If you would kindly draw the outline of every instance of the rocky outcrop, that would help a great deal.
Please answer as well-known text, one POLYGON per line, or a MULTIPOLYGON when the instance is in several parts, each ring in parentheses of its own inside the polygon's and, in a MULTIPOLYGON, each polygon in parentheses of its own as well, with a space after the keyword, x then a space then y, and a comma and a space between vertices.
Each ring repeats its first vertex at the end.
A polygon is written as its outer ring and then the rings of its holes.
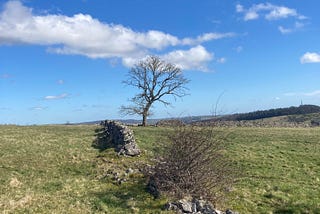
POLYGON ((113 144, 115 148, 119 155, 137 156, 141 153, 135 141, 134 134, 133 136, 133 131, 123 124, 119 122, 106 120, 107 121, 102 121, 101 124, 104 128, 104 134, 106 141, 107 144, 113 144))
POLYGON ((185 198, 175 202, 168 203, 164 206, 166 210, 172 210, 180 214, 188 213, 193 214, 239 214, 238 212, 234 212, 230 210, 229 209, 224 212, 218 210, 214 208, 214 207, 211 203, 204 200, 201 200, 193 198, 185 198))

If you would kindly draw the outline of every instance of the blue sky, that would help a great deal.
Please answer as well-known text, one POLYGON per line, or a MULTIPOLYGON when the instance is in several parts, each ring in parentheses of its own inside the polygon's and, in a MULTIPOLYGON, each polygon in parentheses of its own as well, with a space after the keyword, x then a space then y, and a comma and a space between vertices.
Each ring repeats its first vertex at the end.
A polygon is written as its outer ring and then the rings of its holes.
POLYGON ((119 113, 119 106, 128 104, 128 99, 136 93, 135 89, 122 84, 130 67, 148 55, 156 55, 181 67, 185 76, 191 81, 188 85, 190 95, 172 102, 172 107, 165 107, 161 104, 155 104, 152 118, 211 114, 219 96, 217 112, 224 114, 299 105, 299 103, 320 105, 320 16, 318 11, 320 1, 316 0, 265 1, 247 0, 231 1, 209 0, 164 0, 158 1, 136 0, 103 0, 44 1, 38 0, 6 1, 0 0, 0 124, 36 124, 78 122, 95 120, 123 118, 119 113))

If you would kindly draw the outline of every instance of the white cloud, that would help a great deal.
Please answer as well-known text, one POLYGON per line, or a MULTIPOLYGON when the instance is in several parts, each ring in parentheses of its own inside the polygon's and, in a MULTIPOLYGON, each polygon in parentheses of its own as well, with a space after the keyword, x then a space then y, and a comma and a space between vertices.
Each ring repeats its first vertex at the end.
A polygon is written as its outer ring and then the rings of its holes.
MULTIPOLYGON (((199 45, 198 46, 190 48, 189 50, 175 50, 168 53, 160 56, 160 58, 176 65, 182 69, 186 69, 187 70, 191 69, 203 71, 207 71, 207 63, 214 59, 213 54, 212 54, 206 50, 203 46, 199 45)), ((128 67, 131 67, 136 64, 140 61, 146 58, 146 57, 139 58, 137 57, 130 57, 126 58, 123 58, 123 62, 122 63, 128 67)))
POLYGON ((297 29, 302 28, 306 25, 304 23, 300 22, 296 21, 298 22, 295 22, 295 26, 293 26, 297 29))
POLYGON ((312 52, 308 52, 304 54, 300 59, 300 61, 302 64, 307 63, 320 63, 320 54, 312 52))
MULTIPOLYGON (((197 70, 207 72, 208 70, 207 65, 210 61, 214 60, 219 63, 224 63, 226 62, 226 58, 221 58, 215 59, 214 57, 213 53, 208 52, 202 45, 198 45, 187 50, 175 50, 163 55, 160 55, 160 58, 164 60, 174 64, 184 70, 197 70)), ((137 57, 129 57, 127 58, 123 58, 122 61, 123 64, 128 67, 132 67, 140 61, 145 59, 146 57, 139 58, 137 57)))
POLYGON ((244 11, 244 7, 240 4, 237 4, 236 7, 236 12, 239 12, 237 13, 242 12, 244 11))
POLYGON ((166 48, 178 46, 193 46, 200 45, 201 43, 233 36, 233 33, 206 33, 194 38, 179 38, 173 35, 163 32, 155 30, 151 30, 144 32, 138 32, 119 24, 111 24, 102 22, 86 14, 78 14, 70 16, 50 14, 40 15, 35 15, 31 8, 26 7, 19 1, 9 1, 4 5, 3 10, 0 14, 0 44, 21 44, 40 45, 47 46, 50 53, 61 54, 82 55, 92 58, 102 58, 107 59, 120 58, 126 65, 129 58, 140 58, 152 53, 154 51, 160 51, 165 52, 166 48))
POLYGON ((57 84, 62 85, 64 84, 64 80, 61 79, 57 81, 57 84))
POLYGON ((304 27, 305 25, 304 23, 296 21, 293 27, 291 28, 286 28, 282 26, 279 26, 278 29, 282 34, 286 34, 294 32, 304 27))
POLYGON ((236 36, 235 35, 234 33, 206 33, 202 35, 201 35, 196 38, 184 38, 180 43, 184 45, 198 45, 204 42, 211 41, 211 40, 215 40, 224 38, 236 36))
POLYGON ((244 19, 245 21, 252 20, 260 18, 259 17, 258 13, 254 11, 249 11, 245 14, 244 19))
POLYGON ((304 20, 309 18, 303 15, 299 15, 298 18, 300 20, 304 20))
POLYGON ((293 30, 293 29, 282 27, 284 26, 279 26, 278 29, 282 34, 287 34, 292 32, 293 30))
POLYGON ((306 17, 297 13, 296 9, 289 8, 284 6, 280 6, 269 3, 261 3, 259 4, 255 4, 250 7, 250 8, 246 9, 241 5, 236 5, 236 12, 240 13, 244 13, 244 15, 243 19, 246 21, 257 19, 261 16, 259 15, 264 15, 265 20, 275 20, 282 19, 290 17, 295 17, 300 20, 305 19, 306 17))
POLYGON ((222 57, 223 58, 219 58, 218 57, 217 62, 222 64, 226 62, 227 61, 226 58, 222 57))
POLYGON ((49 95, 44 97, 45 100, 54 100, 63 99, 68 97, 68 94, 66 93, 62 93, 64 94, 56 95, 49 95))
POLYGON ((203 46, 199 45, 197 46, 192 48, 188 50, 176 50, 162 56, 163 59, 175 64, 183 69, 194 69, 198 70, 207 71, 208 70, 206 66, 207 63, 213 59, 213 55, 206 50, 203 46))
POLYGON ((278 19, 287 18, 291 16, 295 17, 299 16, 298 15, 295 9, 293 9, 281 6, 276 6, 272 5, 269 13, 267 14, 266 14, 265 18, 269 20, 274 20, 278 19))
POLYGON ((145 57, 140 58, 130 57, 125 57, 123 58, 122 59, 122 64, 127 67, 131 67, 138 63, 138 62, 144 58, 145 57))

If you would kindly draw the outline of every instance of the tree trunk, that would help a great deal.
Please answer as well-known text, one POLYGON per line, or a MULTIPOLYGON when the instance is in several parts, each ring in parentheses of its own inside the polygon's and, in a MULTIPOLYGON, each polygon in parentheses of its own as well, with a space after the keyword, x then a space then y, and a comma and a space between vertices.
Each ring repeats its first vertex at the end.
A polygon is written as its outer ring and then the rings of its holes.
POLYGON ((145 112, 143 112, 142 117, 143 115, 142 126, 144 126, 144 128, 147 124, 147 113, 145 112))
POLYGON ((143 110, 142 117, 143 115, 142 126, 146 126, 147 124, 147 117, 149 114, 149 110, 151 106, 152 103, 147 103, 143 110))

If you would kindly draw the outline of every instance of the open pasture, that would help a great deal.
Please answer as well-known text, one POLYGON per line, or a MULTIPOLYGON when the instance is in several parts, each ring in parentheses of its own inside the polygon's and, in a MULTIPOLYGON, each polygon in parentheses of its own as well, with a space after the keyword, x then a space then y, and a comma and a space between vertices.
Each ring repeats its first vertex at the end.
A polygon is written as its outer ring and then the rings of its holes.
MULTIPOLYGON (((145 180, 137 171, 126 178, 127 182, 120 185, 116 184, 111 177, 104 176, 107 170, 116 171, 120 174, 128 168, 134 169, 148 162, 161 148, 161 142, 165 140, 165 135, 172 128, 154 127, 133 127, 134 133, 143 155, 136 158, 130 158, 118 157, 111 147, 103 151, 91 146, 96 139, 98 126, 0 126, 0 210, 4 213, 168 213, 160 209, 166 201, 165 197, 155 200, 145 190, 145 180)), ((228 144, 226 153, 242 168, 243 174, 231 190, 223 209, 228 207, 241 213, 320 213, 320 128, 216 128, 215 133, 224 136, 228 144)))

